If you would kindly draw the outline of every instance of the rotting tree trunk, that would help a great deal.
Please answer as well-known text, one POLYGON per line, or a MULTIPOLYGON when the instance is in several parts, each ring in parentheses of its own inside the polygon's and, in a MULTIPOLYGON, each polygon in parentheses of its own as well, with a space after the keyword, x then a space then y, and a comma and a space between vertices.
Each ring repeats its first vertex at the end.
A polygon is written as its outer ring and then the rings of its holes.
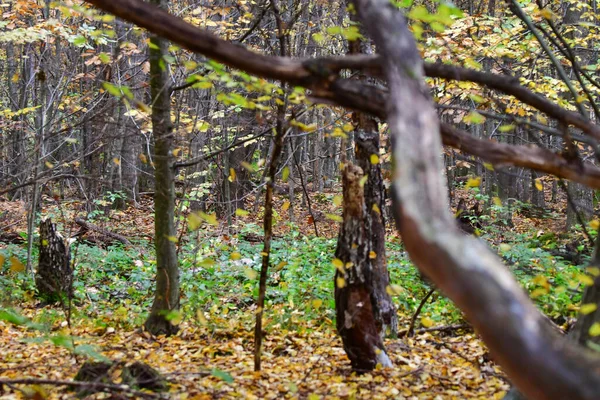
MULTIPOLYGON (((150 40, 149 52, 150 62, 150 80, 152 101, 152 126, 155 145, 154 163, 155 167, 155 246, 157 267, 155 296, 150 315, 144 325, 149 332, 155 335, 165 334, 170 335, 177 332, 177 325, 171 323, 172 319, 172 312, 179 310, 179 276, 178 263, 174 238, 177 238, 174 222, 175 196, 172 148, 173 131, 170 115, 170 93, 168 69, 163 58, 167 53, 168 42, 157 36, 152 36, 150 40)), ((166 9, 167 0, 151 0, 155 4, 166 9)))
POLYGON ((385 351, 381 333, 381 328, 375 317, 377 304, 374 298, 374 273, 372 251, 372 240, 370 236, 371 216, 365 205, 364 190, 361 182, 363 172, 361 168, 352 164, 346 164, 342 172, 343 188, 343 218, 336 250, 335 298, 337 323, 337 329, 342 339, 344 349, 350 360, 353 369, 357 371, 369 371, 375 368, 378 363, 387 368, 392 365, 385 351))
POLYGON ((380 163, 378 159, 379 149, 379 135, 376 122, 370 117, 363 115, 359 119, 366 118, 370 119, 370 124, 358 123, 359 127, 365 126, 366 130, 359 129, 355 134, 357 163, 368 177, 364 185, 364 198, 366 210, 370 215, 367 237, 371 251, 370 262, 372 273, 371 295, 374 307, 374 315, 381 335, 388 333, 396 337, 398 330, 398 322, 395 308, 389 293, 390 280, 387 265, 387 259, 385 249, 385 211, 383 178, 380 163))
POLYGON ((385 0, 354 0, 362 22, 371 34, 382 57, 390 94, 387 104, 387 116, 393 142, 394 174, 392 191, 397 225, 412 261, 463 311, 482 337, 496 360, 500 364, 517 387, 530 399, 597 399, 600 392, 600 360, 556 334, 546 320, 529 299, 509 271, 491 251, 480 240, 460 234, 448 209, 447 194, 442 177, 440 128, 436 112, 424 86, 423 64, 418 50, 404 18, 396 7, 385 0))
POLYGON ((73 271, 71 267, 69 246, 57 231, 50 218, 41 222, 39 230, 40 234, 39 261, 35 279, 38 294, 46 303, 53 303, 72 295, 72 289, 73 271))

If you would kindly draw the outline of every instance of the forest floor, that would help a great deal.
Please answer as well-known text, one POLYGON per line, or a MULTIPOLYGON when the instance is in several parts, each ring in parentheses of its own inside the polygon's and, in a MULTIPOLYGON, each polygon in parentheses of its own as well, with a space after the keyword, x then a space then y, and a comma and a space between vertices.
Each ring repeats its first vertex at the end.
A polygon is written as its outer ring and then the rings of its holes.
MULTIPOLYGON (((154 266, 150 242, 153 222, 148 201, 124 211, 109 211, 97 223, 134 241, 133 246, 108 245, 91 231, 90 241, 74 252, 77 287, 71 317, 59 306, 43 306, 33 296, 35 287, 30 275, 21 272, 25 252, 23 243, 0 244, 0 399, 23 398, 43 399, 74 398, 75 394, 64 386, 35 383, 2 385, 1 381, 30 378, 58 381, 72 381, 85 359, 110 360, 120 364, 140 360, 158 370, 170 383, 170 388, 159 396, 178 399, 262 398, 337 399, 501 399, 510 386, 500 368, 494 364, 483 343, 462 319, 460 311, 441 295, 435 295, 417 320, 415 336, 403 337, 415 308, 429 290, 407 258, 397 235, 390 226, 388 255, 392 280, 403 286, 403 293, 395 298, 400 320, 401 339, 388 339, 385 345, 394 367, 359 375, 353 373, 335 330, 331 293, 333 269, 331 262, 338 227, 328 216, 339 211, 332 194, 313 198, 313 212, 296 212, 296 224, 286 223, 288 212, 284 201, 277 201, 277 223, 273 265, 266 312, 262 372, 253 372, 253 329, 256 270, 261 246, 260 212, 241 217, 237 231, 206 225, 192 235, 182 235, 180 258, 182 277, 182 313, 177 336, 153 338, 140 328, 151 303, 154 266), (313 219, 317 221, 321 237, 315 239, 313 219)), ((0 225, 17 234, 25 229, 25 211, 21 203, 0 201, 0 225)), ((559 232, 563 218, 531 219, 517 214, 512 232, 559 232)), ((60 208, 51 200, 46 201, 43 213, 54 217, 66 231, 76 232, 73 222, 80 204, 74 201, 60 208)), ((539 306, 550 302, 556 318, 574 311, 578 298, 551 291, 537 299, 539 306)), ((522 257, 534 260, 530 269, 535 270, 547 255, 515 241, 511 245, 516 266, 522 257)), ((530 293, 539 280, 533 272, 519 278, 530 293)), ((558 277, 574 275, 568 266, 550 261, 558 277)), ((486 238, 492 245, 504 242, 507 231, 486 238)), ((116 385, 122 381, 116 369, 111 379, 116 385)), ((108 398, 109 394, 96 394, 87 398, 108 398)))

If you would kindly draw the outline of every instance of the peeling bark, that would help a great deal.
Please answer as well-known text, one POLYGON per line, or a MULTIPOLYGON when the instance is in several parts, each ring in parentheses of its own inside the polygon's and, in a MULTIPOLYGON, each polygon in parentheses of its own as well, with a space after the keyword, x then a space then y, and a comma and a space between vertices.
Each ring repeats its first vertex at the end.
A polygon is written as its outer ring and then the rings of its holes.
POLYGON ((344 264, 337 266, 335 277, 335 294, 337 329, 342 339, 344 348, 355 371, 368 371, 374 369, 378 363, 386 367, 391 366, 391 362, 384 349, 381 332, 382 326, 377 323, 375 315, 377 300, 374 296, 374 273, 370 231, 371 217, 365 206, 364 192, 361 180, 364 174, 361 168, 348 163, 343 169, 343 194, 344 204, 343 219, 335 255, 344 264))

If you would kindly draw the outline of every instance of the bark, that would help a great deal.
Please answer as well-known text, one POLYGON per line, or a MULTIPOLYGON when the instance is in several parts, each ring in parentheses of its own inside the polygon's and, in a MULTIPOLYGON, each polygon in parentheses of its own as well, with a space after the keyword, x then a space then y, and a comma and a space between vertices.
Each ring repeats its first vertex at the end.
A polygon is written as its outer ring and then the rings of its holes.
MULTIPOLYGON (((169 313, 179 310, 179 274, 175 243, 173 239, 177 237, 174 221, 175 197, 173 159, 172 153, 173 131, 170 116, 170 97, 168 69, 162 57, 167 54, 168 41, 154 35, 150 40, 149 54, 150 60, 150 81, 152 101, 152 124, 155 146, 154 150, 155 178, 155 246, 157 267, 156 274, 156 287, 154 300, 150 314, 144 325, 149 332, 155 335, 163 334, 170 335, 177 332, 177 326, 171 323, 169 313)), ((154 4, 166 7, 166 0, 153 0, 154 4)))
POLYGON ((385 351, 381 333, 381 326, 378 326, 375 316, 375 310, 378 304, 373 295, 375 270, 372 265, 370 231, 371 217, 366 207, 363 187, 360 182, 364 174, 360 167, 348 163, 343 169, 343 198, 344 204, 343 219, 335 255, 342 265, 337 265, 335 277, 336 328, 342 339, 344 349, 355 371, 368 371, 374 369, 378 363, 386 367, 391 366, 391 362, 385 351))
POLYGON ((73 272, 71 267, 69 246, 57 231, 55 226, 49 218, 41 222, 39 230, 40 234, 39 260, 35 280, 38 294, 44 301, 52 303, 72 295, 72 288, 73 272))
POLYGON ((507 269, 481 241, 459 234, 448 210, 446 191, 441 174, 442 167, 439 155, 441 151, 440 129, 437 116, 423 83, 423 67, 418 50, 404 19, 395 7, 385 0, 355 0, 361 20, 369 30, 383 58, 390 92, 387 113, 393 144, 394 167, 393 196, 397 224, 412 260, 437 286, 461 308, 485 341, 494 357, 518 388, 530 399, 596 399, 600 390, 600 361, 558 336, 529 299, 507 269))
MULTIPOLYGON (((354 111, 352 117, 355 127, 355 157, 358 164, 367 177, 364 187, 364 199, 367 212, 369 214, 367 236, 369 246, 375 257, 364 260, 372 270, 371 296, 373 303, 373 311, 378 331, 383 338, 388 332, 393 336, 397 336, 398 322, 395 308, 388 290, 390 282, 385 249, 385 206, 384 195, 385 191, 381 167, 379 160, 380 148, 380 140, 377 120, 369 114, 354 111)), ((359 39, 349 42, 349 54, 367 53, 370 49, 370 43, 364 40, 359 39)), ((359 74, 356 79, 363 81, 369 79, 363 74, 359 74)), ((356 19, 354 13, 351 18, 356 19)))

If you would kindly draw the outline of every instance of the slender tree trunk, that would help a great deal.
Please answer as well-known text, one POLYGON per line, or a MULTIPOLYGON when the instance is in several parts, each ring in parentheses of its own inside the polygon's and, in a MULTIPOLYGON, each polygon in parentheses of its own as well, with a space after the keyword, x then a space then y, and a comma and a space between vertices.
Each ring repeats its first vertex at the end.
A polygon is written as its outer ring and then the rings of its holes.
MULTIPOLYGON (((170 91, 168 67, 163 57, 167 54, 168 41, 153 35, 150 40, 149 56, 150 60, 150 80, 152 101, 152 123, 155 146, 154 158, 155 170, 155 244, 157 268, 155 296, 150 315, 145 323, 145 328, 154 335, 162 334, 169 335, 174 334, 177 330, 177 326, 171 323, 172 317, 172 312, 179 310, 179 277, 178 262, 176 252, 174 217, 175 199, 173 160, 171 148, 173 139, 173 131, 170 116, 170 91)), ((167 0, 151 0, 155 4, 166 9, 167 0)))

